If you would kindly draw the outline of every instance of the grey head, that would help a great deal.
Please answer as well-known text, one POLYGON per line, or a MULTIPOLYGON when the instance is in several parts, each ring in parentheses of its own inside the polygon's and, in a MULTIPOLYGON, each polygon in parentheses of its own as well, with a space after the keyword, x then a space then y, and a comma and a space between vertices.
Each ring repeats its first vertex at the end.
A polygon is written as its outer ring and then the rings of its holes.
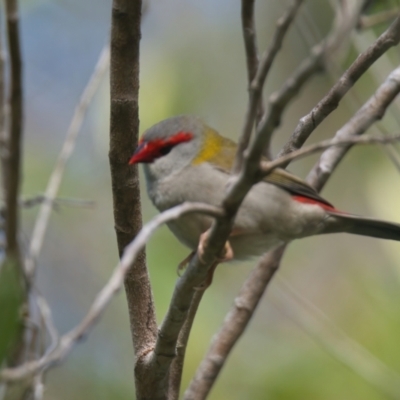
POLYGON ((167 177, 174 173, 177 173, 190 164, 197 155, 203 141, 204 123, 200 118, 188 115, 177 116, 161 121, 144 132, 137 149, 131 159, 129 164, 143 163, 147 183, 149 184, 167 177))

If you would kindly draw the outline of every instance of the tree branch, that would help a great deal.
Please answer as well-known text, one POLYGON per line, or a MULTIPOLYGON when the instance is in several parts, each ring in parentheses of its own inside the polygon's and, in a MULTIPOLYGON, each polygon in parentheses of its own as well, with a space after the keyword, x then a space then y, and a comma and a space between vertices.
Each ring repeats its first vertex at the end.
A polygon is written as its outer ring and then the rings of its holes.
MULTIPOLYGON (((138 171, 137 166, 132 167, 127 164, 137 145, 139 125, 138 108, 139 74, 139 55, 141 32, 141 14, 142 0, 112 0, 111 46, 110 93, 111 100, 110 121, 110 143, 109 158, 111 173, 114 211, 114 220, 119 254, 122 255, 125 248, 139 232, 142 226, 142 217, 138 171)), ((125 277, 125 289, 128 306, 131 332, 136 360, 134 373, 137 399, 150 398, 149 394, 153 389, 153 385, 149 384, 151 378, 145 365, 141 363, 141 357, 153 348, 157 332, 157 328, 154 304, 146 262, 146 256, 144 248, 125 277)))
MULTIPOLYGON (((245 47, 247 70, 249 90, 249 95, 251 98, 251 84, 256 75, 258 69, 259 61, 257 45, 255 22, 254 13, 255 0, 241 0, 241 11, 242 31, 245 47)), ((259 122, 264 112, 263 100, 261 94, 259 101, 257 114, 255 118, 256 124, 259 122)))
MULTIPOLYGON (((233 169, 233 173, 238 173, 242 167, 244 160, 244 152, 248 147, 250 140, 252 131, 262 95, 262 90, 269 71, 277 53, 281 47, 284 38, 303 0, 293 0, 291 5, 287 9, 282 17, 278 20, 276 29, 270 45, 263 55, 254 77, 251 82, 249 89, 249 100, 245 118, 244 126, 238 144, 238 150, 233 169)), ((252 68, 251 73, 253 73, 254 61, 252 61, 252 68)), ((250 70, 248 74, 250 75, 250 70)))
MULTIPOLYGON (((222 209, 205 204, 199 203, 184 203, 167 210, 158 215, 145 225, 135 238, 126 248, 121 259, 107 283, 100 292, 99 292, 86 315, 79 324, 61 337, 56 346, 45 353, 45 355, 38 360, 28 362, 15 368, 6 368, 0 371, 0 381, 19 381, 42 372, 54 365, 63 361, 77 343, 82 339, 88 335, 91 330, 96 324, 115 294, 121 289, 127 274, 129 274, 131 268, 140 255, 144 247, 150 238, 160 226, 167 222, 178 218, 189 213, 200 213, 209 215, 215 217, 221 217, 223 213, 222 209)), ((46 308, 42 308, 46 314, 46 308)))
POLYGON ((19 21, 17 0, 5 0, 6 8, 9 55, 10 55, 11 85, 9 98, 10 108, 10 131, 7 139, 6 162, 6 208, 7 212, 5 225, 6 241, 6 251, 9 257, 15 258, 19 260, 18 229, 19 218, 18 207, 18 197, 20 185, 21 155, 22 127, 23 110, 22 99, 22 67, 18 21, 19 21))
MULTIPOLYGON (((336 134, 333 140, 341 141, 351 140, 355 140, 353 143, 362 143, 355 139, 361 139, 353 136, 358 136, 362 134, 375 122, 383 117, 388 107, 400 92, 400 67, 393 71, 364 105, 359 110, 336 134)), ((308 182, 319 191, 325 184, 328 178, 349 149, 350 145, 343 147, 336 147, 328 148, 321 156, 318 162, 310 172, 307 178, 308 182)))
POLYGON ((197 311, 205 291, 201 290, 195 292, 186 318, 179 335, 176 348, 176 355, 171 365, 169 380, 169 387, 168 400, 178 400, 179 398, 182 375, 186 350, 190 334, 197 311))
MULTIPOLYGON (((333 139, 324 140, 320 142, 297 150, 270 162, 268 161, 262 161, 260 167, 260 179, 270 174, 273 169, 286 165, 290 162, 320 151, 327 150, 321 157, 318 165, 320 170, 317 172, 318 176, 314 177, 309 177, 309 181, 323 185, 331 174, 333 167, 329 166, 329 171, 323 170, 321 166, 322 158, 334 161, 335 163, 334 168, 340 162, 342 154, 344 155, 352 145, 388 144, 400 141, 400 135, 389 136, 385 137, 376 137, 371 135, 362 137, 354 137, 357 127, 346 124, 344 127, 347 127, 347 132, 351 132, 351 136, 349 133, 344 137, 340 137, 337 133, 333 139), (328 172, 325 178, 322 172, 328 172)), ((318 190, 322 189, 318 186, 318 190)), ((342 131, 341 129, 338 133, 342 131)))
POLYGON ((45 235, 55 200, 62 182, 67 163, 75 148, 76 141, 81 129, 87 110, 100 83, 109 66, 109 48, 107 44, 101 52, 93 72, 84 90, 76 107, 71 121, 67 131, 65 139, 54 168, 48 182, 44 197, 46 200, 42 202, 35 224, 32 235, 28 256, 25 263, 26 273, 30 280, 34 277, 36 269, 36 263, 42 248, 45 235))
MULTIPOLYGON (((1 182, 4 193, 6 192, 7 183, 6 182, 6 173, 7 165, 6 167, 7 145, 6 116, 5 83, 5 72, 6 56, 6 52, 3 46, 3 20, 0 16, 0 154, 1 172, 2 182, 1 182)), ((3 4, 0 4, 0 11, 3 11, 3 4)))
POLYGON ((340 101, 348 91, 355 83, 376 60, 390 48, 398 44, 400 40, 400 17, 397 18, 391 25, 367 50, 360 54, 357 58, 322 100, 314 107, 312 111, 301 119, 290 139, 279 154, 278 157, 300 148, 315 129, 332 111, 336 109, 340 101))
POLYGON ((286 245, 279 247, 263 256, 256 268, 252 270, 242 287, 223 323, 221 328, 214 337, 210 346, 209 350, 198 368, 194 377, 183 397, 186 400, 201 400, 206 398, 233 347, 244 331, 252 316, 267 286, 278 267, 286 245))

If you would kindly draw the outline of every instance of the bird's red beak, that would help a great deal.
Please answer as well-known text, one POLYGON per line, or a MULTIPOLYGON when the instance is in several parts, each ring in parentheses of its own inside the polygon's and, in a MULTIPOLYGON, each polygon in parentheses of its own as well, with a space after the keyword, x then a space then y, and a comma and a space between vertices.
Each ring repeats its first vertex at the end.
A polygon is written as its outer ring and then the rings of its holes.
POLYGON ((144 163, 153 161, 154 158, 152 153, 148 147, 149 147, 147 143, 142 141, 140 141, 138 146, 133 155, 132 156, 129 161, 129 165, 133 165, 139 163, 144 163))

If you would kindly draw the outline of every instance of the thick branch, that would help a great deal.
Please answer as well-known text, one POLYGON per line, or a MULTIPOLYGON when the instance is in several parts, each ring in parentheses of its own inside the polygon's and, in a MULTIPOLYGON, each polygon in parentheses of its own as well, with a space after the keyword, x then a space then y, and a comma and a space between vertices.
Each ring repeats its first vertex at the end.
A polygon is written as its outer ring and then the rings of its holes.
POLYGON ((18 233, 18 197, 20 185, 21 153, 22 129, 22 68, 18 20, 18 5, 16 0, 6 0, 6 4, 8 43, 11 69, 11 84, 9 100, 10 106, 10 131, 8 136, 6 154, 6 207, 7 211, 5 228, 6 236, 6 250, 8 255, 19 258, 18 233))
MULTIPOLYGON (((125 248, 139 232, 142 226, 142 218, 138 170, 136 166, 132 167, 127 164, 137 145, 139 128, 138 105, 139 77, 139 47, 141 35, 141 14, 142 0, 113 0, 112 7, 111 52, 110 85, 111 94, 110 127, 110 144, 109 157, 111 173, 114 210, 114 219, 119 253, 121 257, 125 248)), ((133 344, 136 357, 140 360, 140 356, 153 348, 157 331, 157 327, 154 306, 149 277, 146 265, 145 251, 143 250, 125 277, 125 286, 133 344)), ((146 369, 139 361, 135 367, 136 394, 138 399, 149 397, 148 390, 154 389, 148 385, 148 378, 146 369)))
MULTIPOLYGON (((0 154, 1 176, 2 180, 1 184, 3 189, 3 193, 5 193, 7 185, 6 182, 6 159, 7 149, 6 120, 6 116, 5 83, 5 75, 6 53, 5 49, 3 47, 3 21, 0 17, 0 154)), ((0 11, 2 11, 2 4, 0 4, 0 11)))

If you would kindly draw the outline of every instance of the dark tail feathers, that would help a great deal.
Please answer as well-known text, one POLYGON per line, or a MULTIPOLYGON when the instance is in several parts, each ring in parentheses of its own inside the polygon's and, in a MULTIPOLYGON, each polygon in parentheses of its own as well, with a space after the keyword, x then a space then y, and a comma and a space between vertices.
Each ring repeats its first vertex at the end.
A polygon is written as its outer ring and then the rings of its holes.
POLYGON ((333 212, 328 213, 334 217, 334 223, 326 229, 326 233, 343 232, 379 238, 400 241, 400 224, 398 224, 370 218, 361 217, 349 214, 345 214, 333 212))

